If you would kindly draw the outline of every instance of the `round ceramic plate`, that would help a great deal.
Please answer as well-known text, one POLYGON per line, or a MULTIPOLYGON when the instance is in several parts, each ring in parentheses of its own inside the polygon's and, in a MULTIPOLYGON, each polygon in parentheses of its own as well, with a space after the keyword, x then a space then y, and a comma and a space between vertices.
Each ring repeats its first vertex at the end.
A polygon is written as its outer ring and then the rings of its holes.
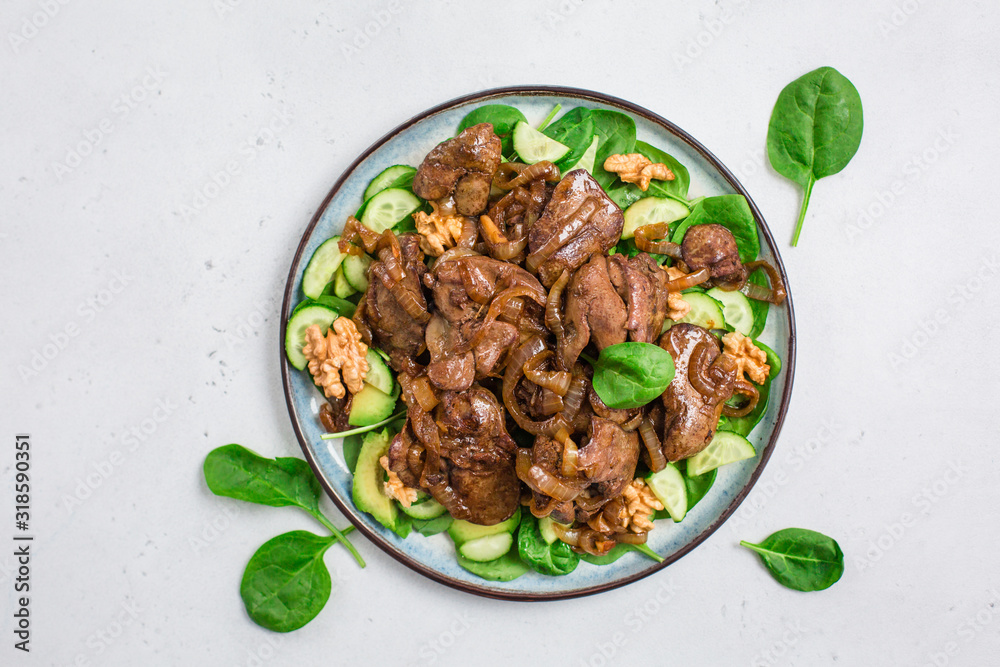
MULTIPOLYGON (((291 368, 279 343, 284 390, 292 424, 306 457, 330 497, 361 533, 403 564, 439 582, 469 592, 496 598, 527 600, 560 599, 596 593, 639 580, 667 566, 695 548, 732 515, 759 477, 775 446, 790 397, 795 363, 795 330, 791 295, 782 307, 771 307, 765 331, 759 338, 782 355, 783 368, 772 384, 771 397, 765 417, 749 437, 758 452, 757 457, 721 467, 712 490, 677 524, 662 519, 649 537, 649 546, 666 559, 660 564, 637 552, 628 553, 612 564, 597 566, 583 562, 569 575, 554 577, 531 572, 505 583, 484 580, 458 566, 453 543, 446 534, 427 537, 415 533, 403 540, 377 523, 371 516, 357 510, 352 503, 352 476, 343 459, 341 440, 323 440, 318 414, 323 398, 306 373, 291 368)), ((746 197, 758 223, 762 244, 761 255, 785 274, 776 246, 755 203, 730 171, 694 138, 670 122, 648 110, 625 101, 590 91, 549 87, 522 87, 490 90, 457 99, 431 109, 400 125, 362 153, 338 180, 306 228, 291 266, 284 296, 281 333, 293 308, 303 298, 299 284, 306 263, 320 243, 341 231, 347 218, 359 208, 366 185, 384 168, 398 164, 418 165, 433 146, 454 135, 461 119, 474 108, 485 103, 504 103, 520 109, 532 124, 541 122, 557 103, 567 110, 580 105, 595 109, 611 109, 624 112, 636 121, 638 138, 669 152, 690 170, 690 197, 740 193, 746 197)))

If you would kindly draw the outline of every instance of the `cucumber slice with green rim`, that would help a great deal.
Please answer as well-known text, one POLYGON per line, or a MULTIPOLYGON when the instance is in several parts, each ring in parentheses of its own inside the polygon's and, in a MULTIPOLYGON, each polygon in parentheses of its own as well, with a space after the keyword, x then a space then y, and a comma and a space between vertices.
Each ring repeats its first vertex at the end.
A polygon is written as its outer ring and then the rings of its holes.
POLYGON ((691 308, 689 312, 677 322, 694 324, 709 329, 724 329, 726 322, 721 304, 711 297, 703 293, 692 292, 683 294, 683 298, 691 308))
POLYGON ((633 238, 635 230, 644 225, 662 222, 670 223, 689 216, 690 211, 685 205, 675 200, 651 196, 640 199, 628 207, 624 213, 624 223, 621 238, 626 239, 633 238))
POLYGON ((379 192, 366 202, 361 219, 362 224, 375 232, 380 233, 393 227, 422 206, 422 201, 408 190, 400 188, 388 188, 379 192))
POLYGON ((705 292, 708 296, 721 303, 726 324, 730 327, 746 336, 750 335, 754 322, 754 316, 752 307, 748 298, 739 291, 728 291, 715 287, 705 292))
POLYGON ((347 255, 339 250, 339 236, 334 236, 319 246, 312 256, 303 274, 302 285, 302 290, 306 297, 316 299, 320 297, 329 283, 334 279, 334 275, 347 255))
POLYGON ((368 364, 368 370, 364 377, 364 381, 386 394, 392 395, 395 383, 392 373, 381 357, 376 351, 369 347, 366 354, 366 360, 368 364))
POLYGON ((368 287, 368 283, 367 270, 373 260, 367 255, 349 255, 344 261, 342 267, 344 277, 354 290, 361 292, 365 292, 368 287))
POLYGON ((421 502, 412 504, 408 507, 400 505, 400 509, 408 515, 416 519, 424 520, 428 520, 436 518, 442 515, 447 511, 445 507, 432 498, 421 502))
POLYGON ((355 289, 345 277, 342 265, 337 271, 334 277, 333 290, 334 295, 338 298, 345 299, 355 293, 355 289))
POLYGON ((756 451, 750 442, 745 438, 735 433, 718 431, 706 449, 687 460, 687 470, 689 475, 700 475, 726 464, 755 457, 756 451))
POLYGON ((686 485, 683 475, 673 463, 667 463, 666 467, 661 471, 649 474, 645 480, 655 497, 664 505, 664 509, 669 513, 674 522, 680 522, 686 515, 688 504, 686 485))
POLYGON ((462 520, 456 520, 448 530, 449 536, 459 545, 478 539, 503 533, 513 533, 520 521, 520 508, 518 508, 512 517, 498 524, 487 526, 476 524, 462 520))
POLYGON ((399 511, 396 503, 384 493, 384 470, 379 462, 380 458, 388 452, 391 439, 387 430, 368 432, 364 437, 354 473, 352 485, 352 499, 357 508, 372 515, 379 523, 391 530, 396 530, 399 519, 399 511))
POLYGON ((516 153, 525 163, 532 164, 545 160, 553 162, 557 161, 569 152, 569 147, 548 137, 524 121, 519 121, 515 126, 513 133, 513 143, 516 153))
POLYGON ((367 382, 363 386, 362 390, 353 396, 350 412, 348 416, 348 424, 354 426, 367 426, 376 424, 392 415, 398 395, 390 394, 383 392, 367 382))
POLYGON ((600 141, 599 137, 595 136, 591 144, 577 162, 573 165, 567 168, 564 173, 577 169, 585 169, 588 173, 593 174, 596 161, 597 148, 600 141))
POLYGON ((288 319, 285 335, 285 351, 290 363, 297 369, 301 370, 306 368, 307 360, 302 351, 305 341, 305 332, 311 325, 318 325, 324 335, 339 315, 336 310, 320 304, 312 304, 296 310, 288 319))
POLYGON ((383 190, 390 188, 410 188, 417 170, 413 167, 408 165, 395 165, 385 169, 374 178, 364 192, 363 199, 366 201, 383 190))
POLYGON ((509 533, 500 533, 469 541, 459 546, 458 551, 466 559, 478 562, 486 562, 496 560, 508 552, 513 544, 513 535, 509 533))
POLYGON ((540 534, 547 544, 553 544, 558 540, 558 536, 555 530, 554 524, 556 523, 550 516, 539 518, 538 523, 540 534))

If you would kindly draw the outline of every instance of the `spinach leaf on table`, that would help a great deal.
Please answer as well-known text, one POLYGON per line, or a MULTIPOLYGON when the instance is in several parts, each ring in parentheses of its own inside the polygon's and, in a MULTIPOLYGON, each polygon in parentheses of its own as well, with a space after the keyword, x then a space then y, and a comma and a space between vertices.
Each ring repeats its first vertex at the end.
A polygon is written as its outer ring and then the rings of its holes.
POLYGON ((673 379, 675 371, 673 360, 669 352, 656 345, 639 342, 626 342, 608 346, 601 351, 598 359, 590 361, 594 367, 593 388, 605 405, 613 409, 629 409, 643 406, 661 395, 673 379))
POLYGON ((594 125, 590 109, 583 107, 576 107, 545 128, 542 134, 569 147, 570 151, 555 164, 562 171, 567 167, 575 165, 591 145, 594 134, 594 125))
POLYGON ((540 533, 538 521, 534 516, 529 514, 522 519, 518 529, 517 542, 517 548, 520 559, 542 574, 557 576, 568 574, 577 568, 580 558, 567 543, 557 540, 551 544, 547 543, 540 533))
POLYGON ((300 529, 273 538, 260 547, 250 559, 241 582, 240 593, 250 617, 261 626, 277 632, 287 632, 300 628, 310 621, 322 610, 331 594, 331 578, 322 557, 334 541, 334 537, 322 537, 300 529))
POLYGON ((814 184, 817 180, 837 173, 845 167, 857 152, 863 133, 863 110, 859 92, 849 80, 832 67, 821 67, 800 77, 786 86, 779 95, 772 112, 767 135, 767 147, 770 163, 777 172, 797 183, 805 189, 803 201, 791 244, 796 247, 814 184))
POLYGON ((774 533, 758 545, 742 540, 741 545, 758 553, 765 566, 776 580, 786 587, 805 592, 823 590, 838 582, 844 571, 844 555, 836 540, 809 529, 789 528, 774 533))
POLYGON ((681 243, 688 229, 692 226, 700 224, 720 224, 731 231, 738 245, 741 261, 745 263, 753 261, 760 252, 760 242, 755 218, 744 196, 737 194, 730 194, 703 198, 694 205, 690 214, 678 224, 671 240, 675 243, 681 243))
POLYGON ((206 458, 203 468, 207 485, 214 494, 275 507, 298 506, 312 513, 318 511, 320 485, 308 463, 302 459, 279 457, 275 459, 267 459, 237 444, 230 444, 213 450, 206 458))
POLYGON ((459 133, 472 126, 480 123, 487 122, 493 124, 494 132, 501 139, 502 151, 503 155, 511 155, 513 147, 512 143, 513 139, 512 134, 514 127, 519 121, 528 121, 521 111, 509 105, 495 104, 488 104, 476 108, 464 117, 457 128, 459 133))

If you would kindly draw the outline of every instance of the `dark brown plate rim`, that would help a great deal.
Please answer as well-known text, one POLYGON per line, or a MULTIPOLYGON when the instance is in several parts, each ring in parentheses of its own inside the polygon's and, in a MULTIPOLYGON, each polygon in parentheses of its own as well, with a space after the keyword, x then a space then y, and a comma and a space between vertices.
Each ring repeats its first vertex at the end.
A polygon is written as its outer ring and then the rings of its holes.
POLYGON ((785 380, 783 395, 773 432, 749 481, 717 519, 682 548, 659 563, 643 571, 621 579, 572 591, 549 593, 530 593, 492 589, 449 577, 408 556, 362 522, 354 520, 352 511, 327 481, 312 455, 298 421, 290 390, 290 366, 285 355, 283 338, 291 308, 296 275, 295 270, 314 230, 331 200, 360 163, 394 136, 428 117, 467 103, 512 95, 569 97, 597 102, 618 108, 662 126, 697 152, 715 168, 737 192, 745 196, 774 258, 785 285, 789 285, 784 266, 771 233, 751 196, 728 168, 695 138, 670 121, 639 105, 605 94, 578 88, 536 85, 489 89, 456 98, 424 111, 398 126, 374 143, 353 161, 333 186, 318 208, 304 233, 293 258, 285 288, 278 341, 284 395, 292 426, 304 455, 327 494, 343 514, 353 523, 357 530, 393 558, 415 571, 435 581, 465 592, 496 599, 527 601, 559 600, 586 596, 614 589, 635 582, 661 570, 682 557, 706 540, 735 512, 754 486, 770 458, 781 430, 789 405, 794 377, 796 354, 796 335, 794 311, 790 287, 786 302, 789 315, 789 337, 784 366, 785 380))

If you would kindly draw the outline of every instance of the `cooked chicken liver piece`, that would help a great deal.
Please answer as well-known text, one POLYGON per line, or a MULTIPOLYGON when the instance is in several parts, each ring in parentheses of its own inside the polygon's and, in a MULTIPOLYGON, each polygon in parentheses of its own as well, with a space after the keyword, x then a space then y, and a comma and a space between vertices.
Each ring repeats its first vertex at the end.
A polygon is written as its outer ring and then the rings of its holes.
POLYGON ((719 224, 692 225, 687 231, 681 245, 682 259, 692 273, 708 266, 712 280, 718 283, 741 283, 746 277, 746 271, 741 261, 736 241, 730 230, 719 224))
POLYGON ((663 453, 668 460, 673 462, 693 456, 707 447, 715 432, 724 402, 732 396, 736 375, 715 362, 721 353, 720 341, 706 329, 684 322, 673 326, 660 337, 659 345, 671 354, 675 367, 675 376, 662 396, 665 413, 664 418, 663 453), (709 396, 704 395, 691 383, 691 376, 697 374, 715 388, 709 396), (700 366, 695 368, 692 358, 699 346, 703 348, 700 366))
POLYGON ((501 161, 501 141, 494 132, 491 123, 481 123, 468 128, 452 139, 443 142, 430 151, 417 170, 412 186, 415 194, 427 200, 437 200, 453 196, 459 213, 468 216, 478 215, 486 209, 492 179, 501 161))
POLYGON ((528 266, 537 268, 537 273, 543 285, 550 288, 566 268, 573 272, 596 253, 604 253, 618 241, 623 227, 624 218, 621 210, 607 195, 594 178, 585 169, 577 169, 566 174, 555 188, 541 216, 530 229, 528 266))

